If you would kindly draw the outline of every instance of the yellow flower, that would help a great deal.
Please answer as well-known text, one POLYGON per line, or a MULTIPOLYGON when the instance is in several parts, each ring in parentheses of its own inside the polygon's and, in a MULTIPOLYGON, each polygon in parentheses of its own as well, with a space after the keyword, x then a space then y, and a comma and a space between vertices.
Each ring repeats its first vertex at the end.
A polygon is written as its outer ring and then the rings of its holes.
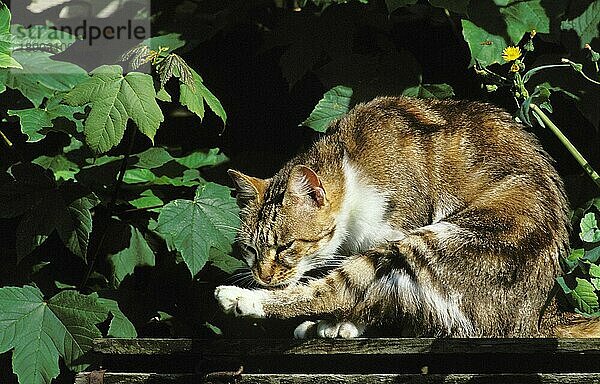
POLYGON ((512 46, 508 46, 503 50, 502 54, 502 58, 507 62, 513 61, 521 57, 521 51, 519 47, 512 46))
POLYGON ((512 72, 519 72, 520 68, 518 64, 517 63, 513 63, 510 70, 512 72))

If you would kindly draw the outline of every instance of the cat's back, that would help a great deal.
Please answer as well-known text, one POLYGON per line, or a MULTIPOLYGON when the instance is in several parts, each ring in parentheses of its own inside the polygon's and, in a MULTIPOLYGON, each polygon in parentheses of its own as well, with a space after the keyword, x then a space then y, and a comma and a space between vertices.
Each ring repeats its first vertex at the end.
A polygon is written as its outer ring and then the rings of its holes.
POLYGON ((421 180, 428 179, 432 182, 448 181, 448 188, 457 183, 458 188, 475 187, 477 179, 483 187, 512 175, 546 175, 553 178, 557 177, 550 158, 542 149, 534 135, 528 132, 504 110, 486 103, 449 100, 421 99, 402 97, 379 97, 367 103, 359 104, 333 127, 337 139, 343 142, 348 155, 371 175, 376 183, 380 180, 385 183, 389 183, 389 170, 401 171, 406 170, 421 180))

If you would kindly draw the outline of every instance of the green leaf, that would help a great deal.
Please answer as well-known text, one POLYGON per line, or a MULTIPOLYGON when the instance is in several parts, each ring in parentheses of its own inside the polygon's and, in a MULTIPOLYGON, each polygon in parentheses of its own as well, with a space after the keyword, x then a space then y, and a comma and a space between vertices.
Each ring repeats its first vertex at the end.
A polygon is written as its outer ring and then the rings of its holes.
POLYGON ((577 17, 571 20, 565 20, 561 22, 561 29, 566 31, 573 30, 576 32, 579 37, 580 43, 580 47, 583 48, 586 44, 590 44, 592 40, 600 36, 598 26, 600 23, 600 0, 596 0, 591 2, 585 11, 577 17))
POLYGON ((169 162, 173 160, 173 158, 164 148, 158 147, 152 147, 147 150, 138 154, 131 156, 138 160, 133 166, 140 168, 152 169, 160 167, 169 162))
POLYGON ((464 38, 468 45, 471 53, 471 57, 470 66, 473 66, 477 61, 483 66, 488 66, 492 64, 501 62, 501 55, 504 48, 508 45, 502 36, 490 33, 475 24, 471 21, 464 19, 462 20, 463 34, 464 38))
POLYGON ((205 322, 204 326, 206 327, 210 330, 215 334, 217 335, 221 335, 223 334, 220 328, 217 327, 207 322, 205 322))
POLYGON ((72 162, 64 155, 60 154, 55 156, 46 156, 44 155, 32 160, 32 163, 37 164, 44 168, 52 171, 57 181, 62 179, 63 180, 74 180, 79 168, 77 164, 72 162))
POLYGON ((5 352, 13 348, 13 370, 17 374, 20 383, 48 383, 59 374, 58 357, 62 356, 68 366, 77 371, 84 369, 88 366, 80 360, 84 354, 91 350, 93 338, 102 336, 96 325, 105 320, 109 314, 98 303, 94 297, 81 295, 75 291, 62 291, 46 302, 38 288, 31 286, 24 286, 23 288, 13 287, 0 288, 0 351, 5 352))
POLYGON ((592 263, 596 263, 599 259, 600 261, 600 245, 592 249, 586 251, 585 254, 584 259, 591 262, 592 263))
POLYGON ((589 275, 596 278, 600 278, 600 266, 599 266, 595 264, 590 264, 589 273, 589 275))
POLYGON ((208 183, 197 188, 194 200, 187 200, 179 199, 171 202, 163 207, 158 218, 158 225, 155 230, 165 239, 170 250, 177 250, 181 255, 193 277, 200 271, 208 260, 210 249, 213 248, 224 253, 229 253, 239 224, 237 203, 230 195, 230 188, 212 183, 208 183))
POLYGON ((6 53, 1 53, 0 51, 0 68, 6 68, 23 69, 22 65, 13 58, 13 57, 6 53))
POLYGON ((188 168, 193 169, 210 166, 216 166, 229 161, 229 158, 220 152, 219 148, 212 148, 207 152, 197 151, 183 157, 174 159, 176 162, 188 168))
POLYGON ((455 95, 451 86, 447 84, 421 84, 417 86, 405 89, 402 93, 405 96, 415 97, 422 98, 438 98, 440 99, 452 97, 455 95))
POLYGON ((18 24, 11 25, 12 41, 12 45, 15 50, 42 51, 48 51, 54 54, 62 52, 71 46, 77 39, 77 37, 66 32, 44 25, 35 25, 28 28, 18 24))
POLYGON ((92 219, 90 209, 100 203, 93 193, 83 191, 71 184, 65 183, 58 189, 49 190, 38 198, 25 214, 16 229, 17 243, 16 241, 17 255, 19 261, 44 242, 55 229, 67 248, 76 255, 85 260, 89 238, 92 228, 92 219))
POLYGON ((111 313, 113 317, 109 325, 108 336, 120 338, 133 338, 137 337, 137 332, 134 326, 128 318, 123 313, 119 307, 117 301, 106 298, 98 298, 98 303, 111 313))
POLYGON ((580 223, 580 227, 581 231, 579 235, 581 239, 585 242, 591 243, 600 242, 600 231, 598 227, 595 215, 593 212, 588 212, 582 219, 580 223))
POLYGON ((131 72, 124 76, 121 66, 102 66, 92 72, 92 76, 86 81, 78 85, 66 95, 65 101, 71 105, 84 105, 91 102, 91 110, 84 126, 86 141, 93 150, 99 153, 106 152, 121 141, 125 130, 127 121, 131 118, 139 129, 143 133, 152 140, 164 117, 156 101, 156 95, 153 85, 153 81, 150 75, 137 72, 131 72))
POLYGON ((142 44, 146 45, 150 50, 158 51, 159 47, 168 48, 168 51, 164 52, 168 53, 184 46, 185 45, 185 41, 181 39, 181 35, 176 33, 171 33, 169 34, 152 37, 143 41, 142 44))
POLYGON ((18 116, 20 120, 21 131, 28 136, 27 142, 35 142, 39 141, 45 137, 45 135, 38 132, 44 128, 50 128, 53 126, 52 121, 47 111, 37 108, 30 108, 32 109, 14 110, 8 110, 8 114, 11 116, 18 116))
POLYGON ((577 283, 576 288, 572 290, 571 295, 579 309, 586 313, 593 313, 599 309, 599 304, 597 295, 596 295, 594 286, 587 280, 579 278, 576 278, 577 283))
MULTIPOLYGON (((155 207, 160 206, 165 204, 160 198, 155 195, 152 190, 148 189, 141 193, 139 198, 129 201, 130 204, 139 209, 142 209, 151 207, 155 207)), ((153 209, 149 209, 149 211, 154 212, 159 212, 158 207, 153 209)))
POLYGON ((156 96, 158 100, 166 102, 171 102, 172 100, 171 95, 163 88, 162 88, 157 92, 157 96, 156 96))
POLYGON ((513 44, 518 43, 522 38, 524 34, 535 30, 539 33, 550 33, 550 21, 547 8, 541 3, 545 0, 529 0, 527 1, 521 1, 512 3, 505 7, 500 8, 500 12, 507 25, 507 33, 513 44))
POLYGON ((220 117, 224 124, 226 122, 227 116, 221 104, 217 98, 204 86, 203 81, 199 74, 196 71, 192 70, 193 85, 182 82, 180 84, 180 103, 188 108, 192 112, 202 119, 204 118, 204 112, 205 110, 204 103, 206 103, 216 115, 220 117))
POLYGON ((340 85, 333 88, 326 92, 316 106, 309 116, 302 124, 309 127, 318 132, 325 132, 331 122, 341 117, 348 112, 353 92, 351 88, 340 85))
POLYGON ((209 260, 212 265, 220 269, 226 273, 230 274, 236 271, 241 269, 248 268, 247 264, 241 260, 238 259, 221 252, 211 252, 209 260))
POLYGON ((86 71, 80 67, 71 63, 54 60, 51 58, 52 54, 48 52, 34 51, 15 51, 12 56, 22 65, 23 69, 21 70, 14 69, 9 71, 6 84, 9 88, 18 90, 33 103, 35 107, 39 107, 44 98, 49 98, 57 92, 65 92, 71 90, 75 85, 85 81, 88 77, 86 71))
POLYGON ((385 0, 386 5, 389 13, 392 13, 399 8, 404 7, 409 5, 413 5, 417 3, 417 0, 385 0))
POLYGON ((10 33, 11 18, 11 14, 10 11, 7 6, 3 3, 0 3, 0 34, 10 33))
POLYGON ((107 256, 112 268, 114 281, 117 288, 126 276, 132 274, 137 266, 155 266, 155 256, 152 250, 151 250, 144 237, 137 228, 130 226, 129 227, 131 235, 128 247, 115 254, 107 256))

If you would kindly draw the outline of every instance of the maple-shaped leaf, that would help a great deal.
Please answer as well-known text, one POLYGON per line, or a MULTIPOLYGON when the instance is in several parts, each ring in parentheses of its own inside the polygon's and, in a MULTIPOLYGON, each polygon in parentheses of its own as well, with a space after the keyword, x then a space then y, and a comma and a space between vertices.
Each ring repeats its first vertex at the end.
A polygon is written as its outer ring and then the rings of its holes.
POLYGON ((84 125, 84 130, 86 141, 90 148, 99 153, 105 152, 118 144, 122 139, 128 119, 132 119, 142 133, 153 140, 155 134, 164 118, 161 110, 156 101, 156 94, 151 75, 135 72, 130 72, 124 77, 122 67, 114 65, 109 66, 105 65, 93 71, 90 78, 86 81, 77 85, 73 90, 66 95, 65 100, 69 105, 84 105, 90 103, 92 107, 84 125))
POLYGON ((233 241, 239 224, 237 203, 230 195, 230 188, 212 183, 206 183, 197 189, 194 200, 177 199, 171 202, 163 207, 158 218, 158 224, 155 230, 166 240, 169 249, 178 251, 181 255, 192 275, 196 275, 204 266, 209 259, 211 247, 225 254, 231 251, 231 245, 233 241))
POLYGON ((183 78, 180 78, 180 103, 188 108, 192 112, 202 119, 203 119, 205 110, 204 103, 206 103, 215 114, 220 117, 224 124, 226 123, 227 115, 220 102, 212 92, 204 85, 201 77, 197 72, 190 68, 191 72, 191 78, 185 83, 183 78))
POLYGON ((79 184, 70 181, 57 185, 53 176, 48 174, 44 169, 34 164, 25 164, 11 168, 14 179, 6 183, 0 191, 0 217, 15 217, 23 215, 16 229, 16 244, 18 260, 23 258, 37 247, 46 241, 52 232, 56 231, 66 247, 76 255, 85 259, 89 237, 92 227, 92 218, 90 210, 100 202, 94 194, 79 184))
POLYGON ((123 235, 129 235, 128 246, 120 251, 108 256, 108 259, 112 267, 113 273, 113 277, 116 287, 120 284, 127 275, 133 274, 135 267, 140 266, 155 266, 155 256, 141 232, 130 224, 127 231, 123 235))
POLYGON ((59 373, 58 357, 62 356, 69 367, 77 371, 85 369, 88 365, 80 359, 92 348, 92 339, 102 336, 96 325, 108 318, 108 310, 92 295, 86 296, 72 290, 63 291, 46 301, 38 288, 33 286, 0 288, 0 353, 13 349, 13 370, 17 375, 20 383, 49 384, 59 373))

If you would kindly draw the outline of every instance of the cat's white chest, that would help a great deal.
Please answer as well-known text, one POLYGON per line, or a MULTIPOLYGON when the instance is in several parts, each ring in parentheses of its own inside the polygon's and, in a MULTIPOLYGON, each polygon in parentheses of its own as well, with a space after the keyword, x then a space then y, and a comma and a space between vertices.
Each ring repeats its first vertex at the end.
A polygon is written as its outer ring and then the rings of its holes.
POLYGON ((340 248, 352 253, 363 252, 388 241, 399 240, 405 237, 402 233, 393 229, 386 219, 386 214, 388 195, 369 183, 350 162, 344 158, 345 194, 341 209, 337 219, 337 227, 343 231, 340 248))

